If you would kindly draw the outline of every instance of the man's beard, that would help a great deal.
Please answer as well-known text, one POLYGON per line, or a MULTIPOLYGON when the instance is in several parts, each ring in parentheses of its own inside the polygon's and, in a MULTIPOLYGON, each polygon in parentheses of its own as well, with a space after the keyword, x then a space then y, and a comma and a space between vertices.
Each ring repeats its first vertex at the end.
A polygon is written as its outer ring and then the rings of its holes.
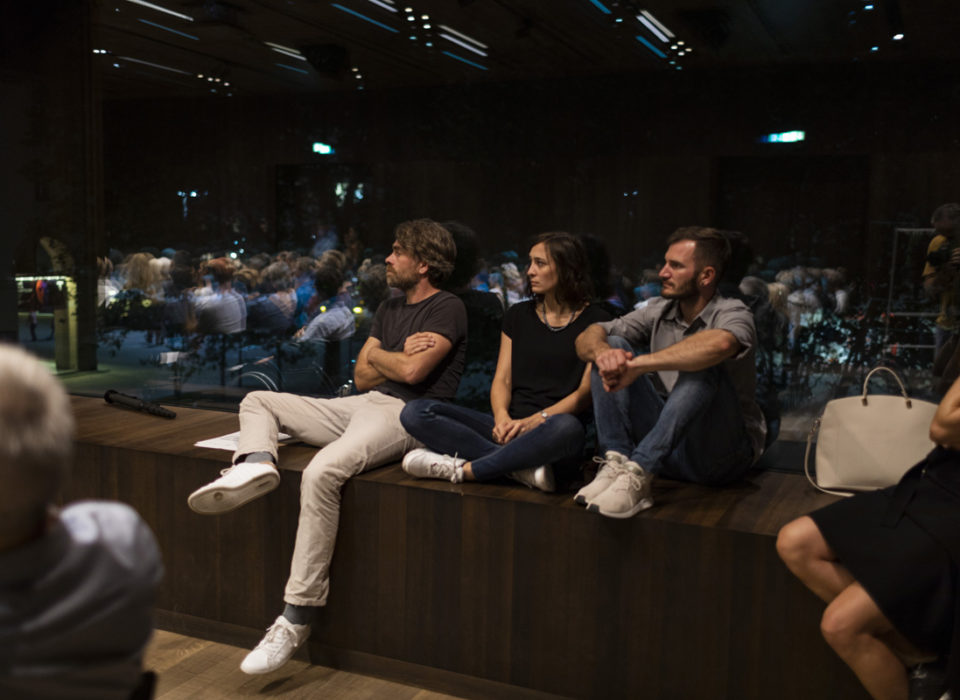
POLYGON ((386 276, 388 285, 405 292, 414 287, 419 280, 419 276, 412 274, 408 276, 404 276, 392 268, 388 268, 386 276))
POLYGON ((662 290, 660 295, 664 298, 682 300, 694 297, 698 294, 695 284, 693 280, 688 280, 684 285, 676 287, 670 290, 662 290))

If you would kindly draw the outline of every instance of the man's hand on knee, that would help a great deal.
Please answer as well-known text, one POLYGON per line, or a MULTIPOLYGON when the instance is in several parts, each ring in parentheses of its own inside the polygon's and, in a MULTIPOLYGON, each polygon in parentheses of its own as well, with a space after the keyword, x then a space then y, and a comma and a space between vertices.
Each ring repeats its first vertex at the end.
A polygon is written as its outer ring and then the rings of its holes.
POLYGON ((625 382, 631 370, 629 362, 634 356, 632 352, 619 348, 611 348, 597 355, 595 363, 604 387, 608 391, 614 391, 627 385, 637 377, 636 373, 625 382))

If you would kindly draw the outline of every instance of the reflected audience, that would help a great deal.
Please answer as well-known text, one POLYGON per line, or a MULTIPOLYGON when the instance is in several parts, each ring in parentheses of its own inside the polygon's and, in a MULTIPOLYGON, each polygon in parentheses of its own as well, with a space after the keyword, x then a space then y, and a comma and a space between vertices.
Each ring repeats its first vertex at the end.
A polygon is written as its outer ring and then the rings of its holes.
POLYGON ((203 267, 204 285, 195 291, 195 309, 198 331, 207 334, 230 334, 242 332, 246 329, 247 309, 243 297, 232 288, 232 281, 236 268, 230 260, 224 257, 209 260, 203 267))
POLYGON ((5 485, 0 495, 0 684, 0 697, 60 700, 88 698, 125 700, 146 681, 142 669, 143 652, 152 632, 153 603, 163 571, 159 552, 152 533, 137 513, 125 504, 95 501, 79 502, 58 510, 55 504, 68 475, 72 455, 74 419, 69 398, 60 383, 32 356, 14 346, 0 345, 0 435, 0 477, 5 485))

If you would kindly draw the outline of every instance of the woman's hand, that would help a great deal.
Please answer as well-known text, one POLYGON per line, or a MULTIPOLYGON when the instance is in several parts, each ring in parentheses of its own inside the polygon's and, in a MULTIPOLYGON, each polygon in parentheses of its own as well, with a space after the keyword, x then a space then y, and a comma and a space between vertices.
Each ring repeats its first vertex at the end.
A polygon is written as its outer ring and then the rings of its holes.
POLYGON ((407 355, 414 355, 432 348, 436 344, 436 340, 429 332, 419 332, 408 336, 404 344, 403 352, 407 355))
POLYGON ((497 423, 494 427, 492 434, 494 439, 498 444, 505 445, 519 435, 529 432, 545 422, 545 419, 538 413, 522 419, 508 419, 497 423))

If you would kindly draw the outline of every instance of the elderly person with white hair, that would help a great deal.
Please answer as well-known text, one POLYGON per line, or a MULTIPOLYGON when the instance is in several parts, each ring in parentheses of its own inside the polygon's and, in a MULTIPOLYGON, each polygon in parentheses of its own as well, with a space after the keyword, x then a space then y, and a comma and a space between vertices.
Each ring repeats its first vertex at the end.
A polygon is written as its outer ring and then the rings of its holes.
POLYGON ((132 508, 118 503, 81 502, 59 510, 53 505, 70 468, 74 423, 70 402, 62 386, 34 357, 14 346, 0 345, 0 470, 0 600, 0 698, 103 698, 127 698, 141 684, 143 651, 152 631, 152 604, 163 569, 153 534, 132 508))

